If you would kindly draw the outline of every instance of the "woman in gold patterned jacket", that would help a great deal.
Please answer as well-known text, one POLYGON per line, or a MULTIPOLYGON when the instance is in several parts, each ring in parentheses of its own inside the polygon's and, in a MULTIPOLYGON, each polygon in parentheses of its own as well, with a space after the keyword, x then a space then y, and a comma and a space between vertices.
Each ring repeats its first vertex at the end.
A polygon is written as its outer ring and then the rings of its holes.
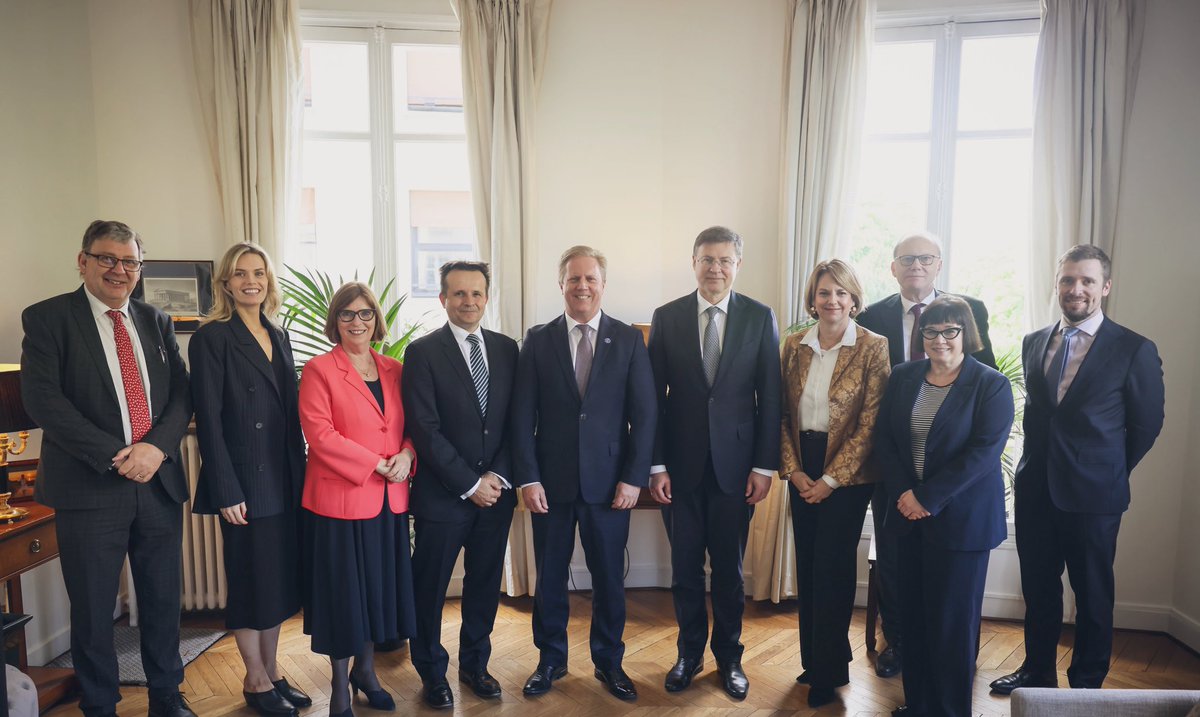
POLYGON ((802 672, 796 681, 809 686, 808 702, 813 708, 834 701, 837 687, 848 684, 851 649, 848 634, 856 588, 857 548, 875 477, 866 471, 873 430, 890 371, 887 339, 857 325, 852 319, 863 307, 861 284, 847 263, 837 259, 819 263, 806 284, 806 305, 816 324, 787 338, 782 349, 783 404, 780 477, 788 480, 796 557, 802 672))

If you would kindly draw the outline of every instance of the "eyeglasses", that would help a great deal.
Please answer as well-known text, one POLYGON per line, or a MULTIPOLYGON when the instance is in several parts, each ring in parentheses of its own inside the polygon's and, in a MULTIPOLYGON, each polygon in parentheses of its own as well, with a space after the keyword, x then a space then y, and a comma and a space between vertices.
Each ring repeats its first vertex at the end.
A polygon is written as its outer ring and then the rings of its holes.
POLYGON ((141 270, 143 262, 135 259, 122 259, 109 255, 94 254, 83 250, 83 254, 96 260, 100 266, 107 269, 111 269, 116 267, 117 263, 121 264, 126 272, 135 273, 141 270))
POLYGON ((737 263, 735 259, 728 257, 723 257, 719 259, 708 256, 702 256, 697 259, 698 262, 706 268, 712 268, 715 264, 719 264, 722 269, 727 270, 732 269, 737 263))
POLYGON ((903 255, 896 257, 896 260, 904 266, 911 266, 915 261, 919 261, 920 265, 925 266, 929 266, 933 264, 935 260, 941 258, 936 255, 924 254, 922 255, 903 255))
POLYGON ((962 331, 962 327, 954 326, 942 330, 938 330, 930 328, 921 329, 921 335, 927 340, 935 340, 939 335, 948 340, 952 340, 958 337, 962 331))
POLYGON ((337 316, 339 320, 344 323, 352 322, 356 316, 365 323, 375 318, 376 310, 367 308, 356 311, 346 309, 338 312, 337 316))

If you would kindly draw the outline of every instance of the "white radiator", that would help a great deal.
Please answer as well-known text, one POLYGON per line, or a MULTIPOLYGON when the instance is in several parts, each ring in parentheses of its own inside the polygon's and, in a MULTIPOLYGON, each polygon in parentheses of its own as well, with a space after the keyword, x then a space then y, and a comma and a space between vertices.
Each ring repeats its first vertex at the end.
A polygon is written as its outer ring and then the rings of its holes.
MULTIPOLYGON (((227 590, 226 576, 222 553, 223 547, 219 515, 193 515, 191 511, 192 503, 190 499, 184 506, 182 549, 182 610, 203 610, 222 609, 226 606, 227 590)), ((198 443, 193 431, 189 431, 181 446, 181 458, 186 474, 191 496, 195 495, 199 475, 200 459, 198 443)))

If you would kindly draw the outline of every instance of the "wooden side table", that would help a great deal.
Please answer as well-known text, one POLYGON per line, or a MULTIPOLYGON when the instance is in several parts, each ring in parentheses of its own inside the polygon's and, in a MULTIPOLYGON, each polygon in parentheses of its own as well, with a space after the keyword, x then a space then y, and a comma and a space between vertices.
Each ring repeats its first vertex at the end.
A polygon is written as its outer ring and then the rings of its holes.
MULTIPOLYGON (((10 613, 25 613, 20 578, 21 574, 58 558, 58 549, 54 511, 49 507, 30 502, 22 502, 20 506, 29 510, 29 516, 13 524, 0 524, 0 582, 4 583, 10 613)), ((28 665, 24 627, 14 630, 11 636, 12 644, 17 653, 17 667, 33 680, 38 689, 40 709, 44 710, 66 696, 74 687, 74 671, 56 668, 32 667, 28 665)), ((6 653, 10 640, 5 639, 6 653)))

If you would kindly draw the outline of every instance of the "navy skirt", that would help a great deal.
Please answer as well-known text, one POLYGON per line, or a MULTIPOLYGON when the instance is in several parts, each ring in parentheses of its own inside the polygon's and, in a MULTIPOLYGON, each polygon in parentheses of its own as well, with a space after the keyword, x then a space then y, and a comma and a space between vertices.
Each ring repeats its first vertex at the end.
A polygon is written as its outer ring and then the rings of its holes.
POLYGON ((225 615, 227 630, 243 629, 264 630, 276 627, 299 611, 301 604, 301 580, 300 566, 301 542, 296 510, 289 510, 279 514, 262 518, 250 517, 246 526, 233 525, 222 519, 220 523, 223 541, 223 555, 228 584, 228 590, 225 615))
POLYGON ((304 631, 312 637, 312 650, 337 660, 361 654, 366 644, 412 637, 416 632, 408 514, 391 514, 385 502, 379 515, 372 519, 348 520, 325 517, 306 511, 305 549, 310 572, 305 578, 304 631))

